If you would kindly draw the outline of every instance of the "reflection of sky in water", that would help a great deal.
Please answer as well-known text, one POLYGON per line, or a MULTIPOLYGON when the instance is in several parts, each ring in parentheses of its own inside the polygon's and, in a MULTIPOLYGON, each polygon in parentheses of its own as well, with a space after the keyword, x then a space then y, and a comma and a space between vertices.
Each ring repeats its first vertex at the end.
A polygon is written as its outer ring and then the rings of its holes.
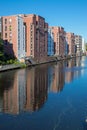
POLYGON ((83 67, 79 67, 67 68, 63 70, 66 71, 78 71, 82 70, 87 69, 87 67, 85 67, 84 68, 84 64, 82 64, 83 67))

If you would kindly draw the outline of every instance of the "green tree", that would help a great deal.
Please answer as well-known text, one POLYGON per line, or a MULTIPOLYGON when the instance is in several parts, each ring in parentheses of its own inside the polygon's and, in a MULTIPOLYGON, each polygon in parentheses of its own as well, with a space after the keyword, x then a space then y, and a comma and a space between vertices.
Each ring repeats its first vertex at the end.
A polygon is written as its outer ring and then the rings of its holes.
POLYGON ((2 61, 4 58, 4 50, 3 45, 3 41, 0 37, 0 60, 2 61))
POLYGON ((4 48, 3 41, 0 37, 0 64, 4 65, 5 64, 11 64, 15 62, 15 57, 14 56, 10 54, 5 54, 4 52, 4 48))

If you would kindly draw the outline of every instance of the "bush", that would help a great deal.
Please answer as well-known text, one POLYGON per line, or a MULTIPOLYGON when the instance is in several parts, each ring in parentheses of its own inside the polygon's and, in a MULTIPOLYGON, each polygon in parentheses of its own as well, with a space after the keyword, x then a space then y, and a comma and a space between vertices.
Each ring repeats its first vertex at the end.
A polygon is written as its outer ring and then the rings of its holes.
POLYGON ((26 68, 28 66, 26 64, 22 63, 21 64, 21 68, 26 68))
POLYGON ((0 61, 0 66, 2 63, 2 61, 0 61))
POLYGON ((7 63, 3 61, 2 60, 2 65, 5 65, 7 63))

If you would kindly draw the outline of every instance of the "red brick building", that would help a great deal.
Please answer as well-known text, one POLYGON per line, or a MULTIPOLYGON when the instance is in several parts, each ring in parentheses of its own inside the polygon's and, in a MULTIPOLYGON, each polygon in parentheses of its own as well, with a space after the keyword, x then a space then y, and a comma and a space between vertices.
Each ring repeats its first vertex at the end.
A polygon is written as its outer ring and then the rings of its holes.
MULTIPOLYGON (((28 15, 20 15, 6 16, 2 17, 2 38, 5 42, 4 41, 5 45, 7 43, 7 48, 8 48, 9 45, 12 45, 14 54, 17 59, 20 59, 26 56, 27 57, 32 57, 38 59, 47 57, 47 51, 48 35, 48 24, 46 23, 44 18, 40 16, 32 14, 28 15)), ((4 50, 9 50, 7 49, 4 50)))
MULTIPOLYGON (((22 19, 21 15, 15 15, 11 16, 3 16, 2 19, 2 39, 4 40, 5 48, 6 51, 6 45, 8 49, 9 47, 9 53, 13 51, 14 56, 18 59, 22 59, 20 58, 25 57, 25 26, 23 22, 23 17, 22 19), (8 46, 12 46, 12 48, 10 47, 8 46), (10 50, 11 49, 13 50, 10 50)), ((6 52, 7 54, 7 51, 6 52)))
POLYGON ((48 40, 47 42, 48 36, 48 24, 46 23, 44 18, 40 16, 32 14, 28 15, 24 15, 23 17, 26 28, 26 56, 30 56, 37 59, 42 58, 47 56, 47 44, 48 40))
POLYGON ((65 32, 63 27, 59 27, 55 26, 56 27, 52 27, 51 26, 53 35, 54 43, 54 54, 57 55, 64 56, 65 54, 65 32))
POLYGON ((75 37, 74 33, 66 33, 66 37, 68 44, 68 54, 70 55, 74 55, 75 53, 75 37))

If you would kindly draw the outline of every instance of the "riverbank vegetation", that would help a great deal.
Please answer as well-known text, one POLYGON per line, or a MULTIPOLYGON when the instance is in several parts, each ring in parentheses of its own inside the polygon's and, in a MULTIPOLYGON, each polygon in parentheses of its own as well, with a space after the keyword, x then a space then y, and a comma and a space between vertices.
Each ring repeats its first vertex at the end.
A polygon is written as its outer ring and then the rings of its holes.
POLYGON ((16 65, 20 65, 21 68, 26 68, 28 66, 24 63, 22 63, 17 60, 14 60, 14 64, 16 65))
POLYGON ((12 55, 8 55, 4 53, 4 48, 3 41, 0 37, 0 65, 12 64, 16 62, 15 56, 14 58, 12 55))

